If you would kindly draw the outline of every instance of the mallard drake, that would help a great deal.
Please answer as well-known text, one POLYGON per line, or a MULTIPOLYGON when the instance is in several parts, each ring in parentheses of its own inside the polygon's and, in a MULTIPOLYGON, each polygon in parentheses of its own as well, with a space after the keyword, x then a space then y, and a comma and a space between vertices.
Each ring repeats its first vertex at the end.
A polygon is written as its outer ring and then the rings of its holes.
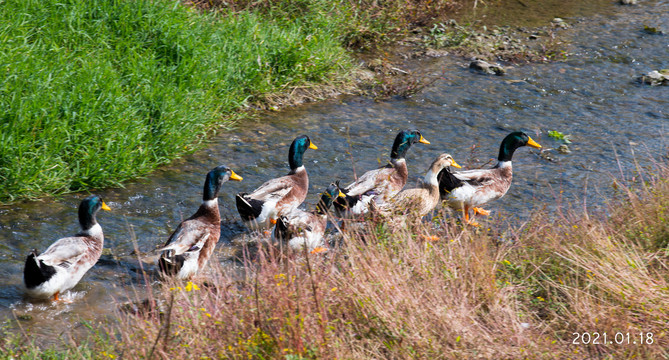
POLYGON ((453 173, 447 168, 441 171, 439 175, 439 187, 441 199, 446 200, 451 207, 464 212, 465 221, 471 225, 478 225, 475 221, 470 222, 469 210, 473 208, 474 214, 489 215, 489 211, 479 208, 479 206, 500 198, 508 191, 512 180, 512 157, 516 149, 523 146, 528 146, 536 148, 542 147, 523 132, 514 132, 504 137, 499 150, 498 162, 492 169, 482 169, 463 171, 453 173))
POLYGON ((272 234, 273 240, 282 242, 287 244, 290 249, 295 250, 299 250, 305 247, 310 251, 315 252, 320 252, 325 250, 323 239, 327 224, 327 213, 335 198, 340 197, 344 197, 337 184, 335 183, 329 185, 321 195, 320 200, 317 205, 315 211, 310 212, 295 208, 285 213, 278 218, 272 234))
POLYGON ((236 195, 236 206, 243 221, 250 229, 268 228, 271 224, 275 224, 278 216, 298 206, 305 200, 309 186, 308 174, 303 164, 303 156, 306 149, 317 149, 308 136, 302 135, 295 138, 289 148, 289 158, 290 172, 285 176, 267 181, 250 194, 242 192, 236 195))
POLYGON ((97 262, 101 255, 104 241, 102 229, 96 220, 96 214, 100 209, 111 210, 98 195, 91 195, 83 200, 80 204, 78 211, 79 222, 81 227, 81 232, 72 237, 61 238, 52 244, 41 255, 35 250, 26 258, 24 273, 24 281, 28 295, 35 298, 46 298, 53 297, 54 301, 59 301, 59 294, 72 288, 77 284, 88 270, 97 262))
POLYGON ((205 266, 211 256, 220 237, 220 216, 218 204, 218 194, 223 183, 230 179, 238 181, 244 179, 228 167, 221 165, 208 172, 205 180, 203 192, 203 201, 195 214, 183 221, 179 225, 169 238, 163 247, 157 250, 162 252, 158 261, 159 268, 163 274, 175 276, 180 279, 189 279, 205 266))
POLYGON ((346 197, 342 199, 336 199, 334 205, 337 215, 341 217, 348 217, 352 215, 360 215, 368 212, 370 202, 374 202, 379 205, 396 195, 403 188, 407 181, 408 177, 408 172, 405 157, 408 150, 412 144, 419 142, 425 144, 431 144, 416 130, 405 130, 398 133, 393 144, 391 151, 389 164, 381 168, 368 171, 361 176, 353 183, 342 190, 346 197))
POLYGON ((426 173, 420 186, 416 188, 402 190, 387 203, 384 210, 392 212, 397 211, 404 213, 410 213, 422 217, 426 215, 436 207, 440 202, 439 182, 437 178, 441 170, 452 166, 458 168, 462 168, 455 161, 450 154, 440 154, 432 163, 426 173))

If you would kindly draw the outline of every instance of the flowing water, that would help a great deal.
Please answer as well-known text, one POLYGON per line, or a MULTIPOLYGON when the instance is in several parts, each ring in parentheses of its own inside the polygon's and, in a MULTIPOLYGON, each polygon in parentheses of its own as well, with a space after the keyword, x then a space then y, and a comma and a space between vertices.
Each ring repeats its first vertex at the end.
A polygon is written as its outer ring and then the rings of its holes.
MULTIPOLYGON (((308 134, 319 149, 306 151, 305 160, 311 183, 307 203, 314 204, 318 193, 336 178, 348 183, 355 174, 385 164, 396 132, 406 128, 419 128, 432 145, 415 144, 407 156, 411 185, 439 153, 448 152, 463 166, 480 166, 496 156, 501 139, 511 131, 522 129, 547 148, 557 148, 561 143, 547 136, 549 129, 572 135, 571 154, 548 151, 550 161, 536 150, 522 147, 514 156, 514 182, 506 197, 490 205, 490 224, 524 220, 535 209, 555 209, 557 203, 600 210, 611 193, 612 179, 633 176, 638 166, 644 167, 668 153, 669 97, 668 87, 650 87, 634 82, 638 74, 669 67, 669 36, 644 34, 644 24, 669 29, 669 0, 643 1, 632 7, 614 6, 614 1, 598 2, 598 14, 582 19, 573 16, 584 13, 563 10, 536 14, 545 23, 557 15, 575 25, 567 37, 572 54, 566 62, 511 67, 505 77, 485 76, 468 72, 462 59, 446 58, 421 60, 419 67, 440 79, 412 98, 381 101, 349 96, 262 115, 254 121, 242 123, 236 131, 216 136, 207 148, 122 189, 98 191, 113 210, 97 216, 105 232, 105 248, 110 249, 74 290, 65 295, 73 302, 56 304, 31 302, 24 299, 21 286, 24 259, 32 247, 43 251, 55 239, 78 232, 77 207, 84 193, 0 207, 0 319, 8 319, 12 329, 29 329, 31 333, 47 335, 47 342, 58 342, 58 335, 81 326, 81 320, 99 321, 137 288, 142 292, 133 253, 147 254, 163 243, 180 220, 191 215, 199 205, 205 173, 219 164, 227 164, 245 179, 241 182, 229 182, 223 185, 220 201, 224 225, 215 258, 225 266, 233 267, 240 245, 234 240, 245 235, 234 206, 234 193, 252 190, 269 178, 286 174, 288 145, 297 134, 308 134)), ((537 4, 524 0, 525 5, 537 4)), ((564 4, 559 1, 542 3, 564 4)))

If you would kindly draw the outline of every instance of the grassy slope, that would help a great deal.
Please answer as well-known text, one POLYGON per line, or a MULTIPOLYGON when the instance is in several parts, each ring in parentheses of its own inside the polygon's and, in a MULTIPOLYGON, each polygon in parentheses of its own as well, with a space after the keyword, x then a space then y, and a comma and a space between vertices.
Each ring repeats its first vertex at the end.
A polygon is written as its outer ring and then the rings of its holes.
MULTIPOLYGON (((669 357, 669 334, 666 327, 669 316, 669 181, 669 168, 660 169, 651 186, 621 191, 608 218, 574 216, 565 211, 555 218, 539 213, 525 226, 505 228, 501 232, 463 229, 450 216, 440 215, 430 222, 395 228, 381 221, 362 231, 346 233, 344 246, 326 256, 282 258, 265 249, 245 265, 245 279, 218 270, 206 278, 209 287, 189 288, 181 284, 162 284, 153 295, 163 304, 161 316, 152 312, 142 315, 119 314, 120 323, 107 326, 102 333, 115 334, 110 338, 99 334, 55 354, 59 356, 81 357, 90 354, 128 358, 148 358, 152 353, 160 358, 241 358, 273 359, 332 358, 359 359, 381 358, 602 359, 624 358, 657 359, 669 357), (573 344, 574 332, 606 333, 611 342, 617 333, 630 334, 630 343, 598 345, 573 344), (639 332, 647 343, 641 345, 639 332)), ((5 355, 25 359, 37 350, 17 334, 4 340, 5 355)))
POLYGON ((295 358, 563 358, 661 358, 669 356, 669 334, 666 329, 669 316, 669 211, 669 169, 663 168, 652 185, 634 191, 623 189, 610 217, 602 218, 568 215, 552 218, 540 213, 522 228, 508 228, 501 232, 464 230, 449 216, 436 217, 432 223, 393 228, 383 221, 366 230, 345 234, 345 245, 328 257, 315 256, 284 259, 263 252, 246 267, 247 277, 240 282, 224 274, 210 280, 216 288, 194 291, 170 290, 168 284, 155 295, 175 302, 169 321, 155 317, 126 316, 117 330, 121 341, 105 350, 134 357, 148 355, 159 338, 155 351, 168 357, 203 356, 227 358, 280 358, 292 353, 295 358), (638 338, 638 333, 652 333, 652 344, 574 345, 572 332, 607 332, 611 341, 618 331, 638 338), (500 245, 500 235, 512 242, 500 245))
POLYGON ((349 66, 349 60, 337 37, 337 17, 331 15, 326 1, 312 1, 303 4, 300 11, 264 16, 254 12, 241 12, 232 16, 221 13, 200 13, 172 1, 9 0, 0 2, 0 181, 0 203, 18 199, 119 184, 123 181, 144 174, 190 150, 213 125, 230 126, 236 112, 249 98, 293 85, 331 80, 349 66))

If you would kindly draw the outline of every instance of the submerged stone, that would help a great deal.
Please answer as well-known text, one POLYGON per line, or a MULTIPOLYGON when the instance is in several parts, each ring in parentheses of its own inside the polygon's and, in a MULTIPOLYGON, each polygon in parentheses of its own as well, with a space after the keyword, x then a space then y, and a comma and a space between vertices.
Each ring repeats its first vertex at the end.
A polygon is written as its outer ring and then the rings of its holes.
POLYGON ((571 152, 571 151, 568 146, 569 145, 563 144, 559 146, 557 150, 560 154, 570 154, 571 152))
POLYGON ((644 32, 653 35, 663 35, 664 33, 664 31, 657 27, 653 26, 649 26, 645 25, 644 28, 644 32))
POLYGON ((669 85, 669 69, 665 69, 658 71, 652 71, 642 76, 638 79, 643 83, 648 84, 652 86, 669 85))
POLYGON ((493 75, 492 74, 500 76, 504 74, 506 71, 501 65, 497 64, 491 64, 485 61, 481 60, 474 60, 469 64, 469 69, 480 73, 493 75))

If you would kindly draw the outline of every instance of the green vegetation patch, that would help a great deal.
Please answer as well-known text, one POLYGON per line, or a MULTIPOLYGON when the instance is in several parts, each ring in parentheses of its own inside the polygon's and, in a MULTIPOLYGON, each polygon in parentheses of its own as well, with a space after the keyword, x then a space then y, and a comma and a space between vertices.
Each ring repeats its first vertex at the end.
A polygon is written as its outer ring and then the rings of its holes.
POLYGON ((112 186, 141 175, 191 150, 215 123, 230 127, 235 112, 254 96, 309 82, 327 82, 351 64, 337 37, 337 17, 330 12, 326 0, 303 3, 299 12, 283 13, 281 17, 250 11, 231 13, 224 10, 213 13, 201 12, 173 1, 51 0, 29 1, 0 1, 0 167, 0 202, 97 187, 112 186))

